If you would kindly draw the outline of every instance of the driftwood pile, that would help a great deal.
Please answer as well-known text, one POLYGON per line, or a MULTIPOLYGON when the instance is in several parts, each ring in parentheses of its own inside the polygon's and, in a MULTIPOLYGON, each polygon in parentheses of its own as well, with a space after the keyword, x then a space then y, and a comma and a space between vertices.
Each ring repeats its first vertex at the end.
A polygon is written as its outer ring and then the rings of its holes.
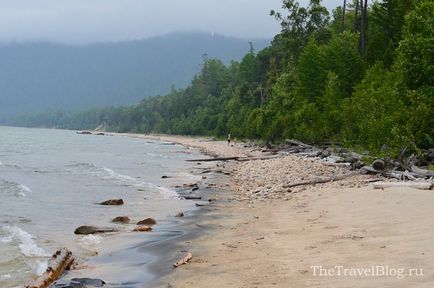
MULTIPOLYGON (((367 174, 376 174, 387 178, 391 178, 403 181, 415 181, 419 182, 417 185, 401 184, 393 184, 396 186, 415 187, 419 189, 432 189, 434 176, 434 171, 421 168, 415 165, 419 162, 413 154, 406 158, 404 157, 406 150, 405 148, 398 159, 376 159, 370 156, 363 155, 341 148, 340 143, 325 143, 318 147, 292 139, 287 139, 284 144, 279 146, 268 144, 265 149, 259 149, 263 154, 263 156, 255 157, 219 157, 200 159, 186 160, 192 162, 231 161, 242 161, 265 160, 274 159, 286 156, 290 154, 294 154, 306 157, 314 157, 322 159, 325 166, 329 166, 348 167, 359 172, 353 173, 339 177, 334 177, 293 183, 289 188, 298 186, 315 184, 336 181, 362 173, 367 174), (374 160, 371 165, 367 165, 363 162, 362 158, 374 160)), ((427 159, 434 160, 434 150, 427 150, 427 159)), ((378 187, 385 185, 374 185, 378 187)))

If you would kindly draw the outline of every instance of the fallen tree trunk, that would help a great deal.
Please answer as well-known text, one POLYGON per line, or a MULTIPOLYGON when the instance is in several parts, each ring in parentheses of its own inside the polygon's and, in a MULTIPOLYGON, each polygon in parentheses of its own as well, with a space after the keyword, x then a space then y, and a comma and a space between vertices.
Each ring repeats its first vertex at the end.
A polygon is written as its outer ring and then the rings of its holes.
POLYGON ((267 160, 276 159, 284 157, 284 155, 272 155, 270 156, 252 157, 240 157, 235 161, 243 162, 247 161, 262 160, 267 160))
POLYGON ((176 268, 189 262, 193 257, 191 252, 188 252, 186 256, 180 260, 173 264, 174 268, 176 268))
POLYGON ((30 284, 25 287, 27 288, 47 288, 62 275, 65 270, 69 269, 72 264, 74 260, 71 252, 65 248, 63 248, 55 252, 51 258, 49 262, 48 267, 44 273, 38 278, 30 284))
POLYGON ((222 161, 227 161, 231 160, 243 162, 248 161, 260 160, 264 160, 275 159, 284 157, 284 155, 270 155, 270 156, 250 157, 219 157, 215 158, 195 159, 189 159, 185 161, 192 162, 203 162, 222 161))
POLYGON ((429 190, 433 188, 433 183, 429 182, 378 182, 373 184, 373 187, 376 189, 391 188, 395 188, 404 187, 417 189, 424 190, 429 190))
POLYGON ((348 167, 352 164, 348 163, 339 163, 327 162, 323 162, 321 163, 325 166, 334 167, 348 167))
POLYGON ((197 159, 191 159, 185 160, 188 162, 205 162, 220 161, 237 160, 241 157, 215 157, 217 158, 213 158, 197 159))
POLYGON ((286 139, 285 142, 291 145, 298 146, 305 148, 311 148, 314 146, 306 144, 300 141, 293 139, 286 139))
POLYGON ((422 169, 414 165, 412 166, 411 167, 411 171, 424 177, 434 177, 434 171, 430 170, 422 169))
POLYGON ((362 166, 361 170, 369 173, 382 175, 382 176, 399 180, 415 180, 418 178, 426 178, 426 176, 425 175, 413 172, 405 171, 399 171, 395 170, 387 171, 388 170, 382 171, 378 171, 373 168, 370 166, 362 166))
POLYGON ((360 175, 360 173, 352 173, 344 175, 334 177, 324 178, 309 180, 297 182, 292 183, 284 185, 283 188, 290 188, 299 186, 310 185, 326 183, 330 182, 339 181, 356 175, 360 175))

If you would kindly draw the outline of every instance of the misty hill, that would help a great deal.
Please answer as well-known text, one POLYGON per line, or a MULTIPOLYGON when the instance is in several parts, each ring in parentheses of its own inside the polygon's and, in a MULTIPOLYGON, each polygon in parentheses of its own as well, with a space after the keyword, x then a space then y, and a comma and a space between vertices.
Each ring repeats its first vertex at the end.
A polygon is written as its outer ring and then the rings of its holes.
MULTIPOLYGON (((175 33, 143 40, 75 46, 42 43, 8 44, 0 45, 0 118, 9 115, 43 111, 50 109, 73 110, 92 107, 135 104, 145 97, 169 92, 173 83, 178 88, 185 87, 200 69, 203 54, 207 54, 210 58, 216 57, 227 63, 233 60, 239 60, 249 49, 248 40, 201 33, 175 33)), ((256 39, 254 46, 258 50, 268 45, 269 41, 256 39)))

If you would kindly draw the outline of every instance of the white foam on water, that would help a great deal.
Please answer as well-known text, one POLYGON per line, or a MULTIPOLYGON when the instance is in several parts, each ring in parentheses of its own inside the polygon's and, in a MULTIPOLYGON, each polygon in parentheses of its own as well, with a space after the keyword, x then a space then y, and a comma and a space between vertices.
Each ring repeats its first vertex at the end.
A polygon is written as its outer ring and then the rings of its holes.
POLYGON ((151 189, 156 190, 161 194, 164 199, 170 199, 179 198, 177 193, 174 190, 151 183, 140 181, 130 176, 121 174, 116 172, 111 169, 106 167, 102 167, 102 171, 103 170, 109 174, 112 178, 117 180, 124 181, 134 186, 139 187, 146 187, 151 189))
POLYGON ((4 165, 3 164, 0 160, 0 166, 4 165))
POLYGON ((31 193, 33 192, 29 187, 22 184, 19 184, 20 187, 23 192, 31 193))
POLYGON ((24 185, 15 182, 4 180, 0 180, 0 192, 3 192, 7 194, 5 195, 18 196, 25 197, 27 193, 31 193, 32 191, 30 188, 24 185))
POLYGON ((176 191, 173 190, 165 187, 160 186, 153 184, 149 183, 147 184, 151 184, 153 188, 157 189, 160 193, 162 195, 163 199, 175 199, 179 198, 179 196, 176 191))
POLYGON ((40 276, 41 275, 47 270, 48 266, 48 261, 38 261, 37 260, 36 265, 35 273, 40 276))
POLYGON ((102 241, 104 239, 100 236, 96 235, 86 235, 79 240, 79 245, 90 252, 94 253, 98 253, 99 251, 99 245, 102 241))
POLYGON ((85 246, 96 246, 102 242, 103 238, 100 236, 90 234, 85 236, 80 239, 80 244, 84 245, 85 246))
POLYGON ((147 188, 159 192, 163 199, 170 199, 179 198, 178 194, 174 190, 151 183, 141 181, 135 178, 128 175, 121 174, 107 167, 99 167, 94 164, 90 163, 79 163, 71 166, 81 167, 85 169, 84 173, 98 177, 107 180, 112 180, 116 181, 120 184, 133 186, 139 188, 147 188))
POLYGON ((7 236, 5 237, 1 237, 0 239, 0 243, 4 243, 4 244, 12 242, 13 240, 11 236, 7 236))
POLYGON ((38 247, 35 241, 35 237, 22 229, 16 226, 2 226, 2 229, 10 234, 11 239, 16 241, 19 243, 18 246, 22 254, 29 257, 49 257, 50 255, 45 251, 42 248, 38 247))
POLYGON ((2 274, 4 275, 0 275, 0 280, 7 280, 12 278, 10 274, 2 274))
POLYGON ((126 181, 128 182, 132 182, 132 184, 134 184, 138 181, 137 180, 130 176, 121 174, 118 173, 109 168, 105 167, 102 167, 102 170, 106 172, 110 177, 116 180, 126 181))

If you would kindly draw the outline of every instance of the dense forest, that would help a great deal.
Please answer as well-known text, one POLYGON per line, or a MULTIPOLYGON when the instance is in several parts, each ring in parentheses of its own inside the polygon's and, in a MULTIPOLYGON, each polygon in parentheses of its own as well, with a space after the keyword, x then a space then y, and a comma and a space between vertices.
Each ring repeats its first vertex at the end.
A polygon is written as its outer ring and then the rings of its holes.
POLYGON ((89 129, 105 123, 110 130, 123 132, 160 133, 224 136, 229 133, 239 139, 261 139, 272 142, 278 142, 286 138, 294 138, 311 143, 330 142, 340 142, 353 148, 396 155, 405 147, 410 151, 434 147, 434 0, 382 0, 369 5, 367 0, 345 1, 330 14, 319 0, 311 0, 308 7, 301 7, 295 0, 283 0, 283 9, 270 12, 281 24, 281 32, 275 36, 270 46, 257 52, 253 46, 240 62, 232 62, 228 65, 223 64, 220 60, 204 57, 201 70, 186 89, 174 89, 167 95, 148 98, 131 107, 96 109, 73 114, 55 113, 28 117, 18 124, 79 129, 89 129))

